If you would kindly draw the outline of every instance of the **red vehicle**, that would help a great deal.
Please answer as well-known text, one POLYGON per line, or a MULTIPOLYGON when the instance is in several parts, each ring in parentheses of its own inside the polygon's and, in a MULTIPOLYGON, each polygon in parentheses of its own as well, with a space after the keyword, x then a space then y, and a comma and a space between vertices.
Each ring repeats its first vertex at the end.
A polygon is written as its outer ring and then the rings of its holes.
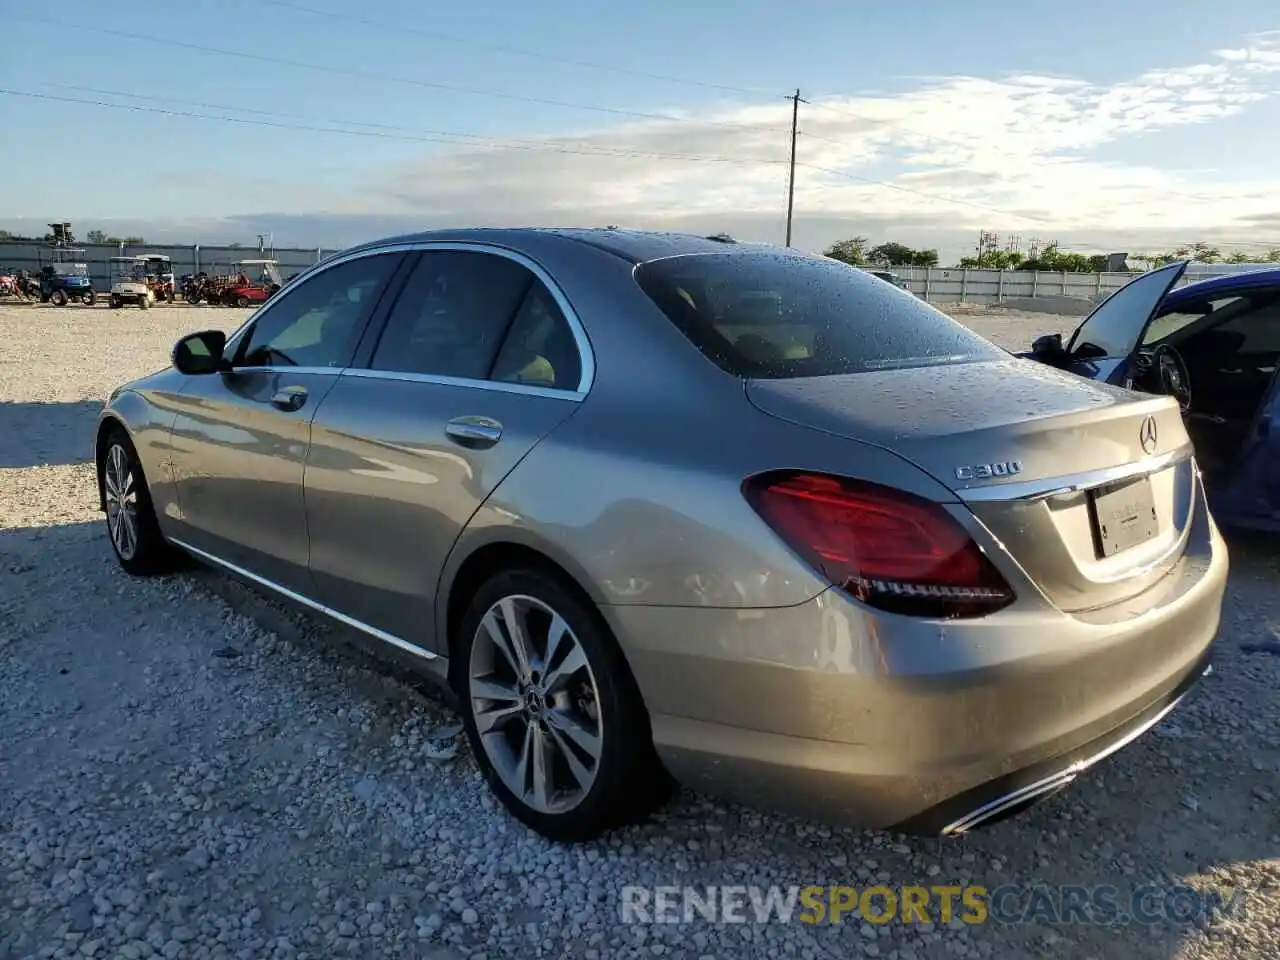
POLYGON ((277 260, 243 260, 233 264, 235 272, 229 285, 223 290, 221 298, 223 303, 229 306, 248 307, 264 302, 282 287, 282 282, 277 260))

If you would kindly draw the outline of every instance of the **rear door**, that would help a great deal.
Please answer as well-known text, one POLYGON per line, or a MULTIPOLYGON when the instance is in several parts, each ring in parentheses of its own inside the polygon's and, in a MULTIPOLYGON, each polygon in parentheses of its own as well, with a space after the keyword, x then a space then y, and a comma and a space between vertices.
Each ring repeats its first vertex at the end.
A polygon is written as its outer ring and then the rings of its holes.
POLYGON ((535 263, 505 249, 455 244, 433 246, 422 251, 363 365, 343 372, 315 415, 305 481, 311 569, 323 602, 411 649, 432 649, 433 602, 440 571, 457 536, 490 493, 543 436, 575 411, 591 379, 585 340, 565 298, 535 263))
POLYGON ((1257 525, 1280 530, 1280 367, 1273 375, 1269 391, 1259 408, 1252 428, 1226 485, 1214 499, 1215 514, 1226 524, 1257 525))

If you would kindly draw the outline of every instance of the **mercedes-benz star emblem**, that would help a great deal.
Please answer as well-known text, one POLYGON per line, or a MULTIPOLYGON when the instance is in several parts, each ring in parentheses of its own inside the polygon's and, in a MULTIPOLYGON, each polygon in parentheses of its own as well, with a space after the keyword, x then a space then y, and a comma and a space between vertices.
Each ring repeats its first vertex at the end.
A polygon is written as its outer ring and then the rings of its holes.
POLYGON ((1146 416, 1142 422, 1140 429, 1140 441, 1143 451, 1148 455, 1154 453, 1157 447, 1158 441, 1158 431, 1156 421, 1153 416, 1146 416))

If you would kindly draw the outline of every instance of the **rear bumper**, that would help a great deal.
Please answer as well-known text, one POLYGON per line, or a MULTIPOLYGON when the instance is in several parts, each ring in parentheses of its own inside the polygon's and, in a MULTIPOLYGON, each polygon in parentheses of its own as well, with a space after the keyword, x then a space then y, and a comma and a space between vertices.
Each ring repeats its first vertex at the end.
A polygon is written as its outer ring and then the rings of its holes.
POLYGON ((1050 777, 1069 778, 1153 725, 1202 674, 1218 625, 1228 566, 1225 546, 1207 515, 1200 534, 1171 573, 1139 597, 1106 614, 1004 613, 975 622, 921 622, 870 612, 833 590, 797 607, 763 610, 612 606, 605 611, 631 662, 652 720, 655 745, 671 773, 688 787, 831 822, 938 833, 972 812, 1050 777))

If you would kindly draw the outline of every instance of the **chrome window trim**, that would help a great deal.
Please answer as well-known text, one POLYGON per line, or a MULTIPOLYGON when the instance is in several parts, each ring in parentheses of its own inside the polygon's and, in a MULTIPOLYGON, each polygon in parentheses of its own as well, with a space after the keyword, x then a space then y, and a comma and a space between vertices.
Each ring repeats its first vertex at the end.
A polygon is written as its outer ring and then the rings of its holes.
POLYGON ((338 376, 347 368, 339 367, 329 367, 293 366, 283 365, 281 366, 243 366, 234 368, 236 373, 272 373, 284 375, 289 374, 329 375, 338 376))
POLYGON ((350 367, 341 371, 341 376, 360 379, 420 383, 458 387, 556 399, 579 404, 585 397, 584 393, 529 384, 451 377, 436 375, 350 367))
POLYGON ((177 538, 168 538, 168 542, 194 555, 327 616, 368 635, 427 660, 440 659, 438 654, 344 614, 248 570, 189 544, 177 538))
MULTIPOLYGON (((585 328, 560 286, 540 264, 524 253, 492 243, 480 241, 441 241, 419 240, 393 243, 337 254, 312 266, 291 281, 290 285, 306 283, 328 269, 351 261, 381 254, 444 251, 487 253, 514 261, 529 270, 546 287, 569 326, 580 360, 580 377, 576 389, 569 390, 466 378, 454 378, 408 372, 349 367, 340 369, 345 374, 369 378, 468 386, 532 395, 582 399, 589 393, 595 379, 595 357, 585 328)), ((228 339, 226 350, 233 354, 245 332, 277 304, 288 298, 287 296, 266 303, 228 339)), ((265 369, 298 371, 300 368, 235 368, 239 370, 265 369)))
POLYGON ((1193 457, 1193 448, 1189 443, 1176 449, 1155 457, 1129 464, 1040 480, 1006 483, 956 490, 963 501, 977 502, 1016 500, 1039 500, 1090 489, 1116 482, 1147 476, 1193 457))

